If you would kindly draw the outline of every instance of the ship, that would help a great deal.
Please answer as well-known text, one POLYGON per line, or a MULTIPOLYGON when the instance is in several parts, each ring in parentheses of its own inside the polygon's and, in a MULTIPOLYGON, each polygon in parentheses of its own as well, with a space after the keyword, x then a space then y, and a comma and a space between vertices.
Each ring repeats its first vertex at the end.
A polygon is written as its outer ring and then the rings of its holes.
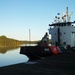
POLYGON ((71 17, 71 14, 73 13, 69 13, 68 8, 67 6, 66 8, 66 13, 61 16, 63 17, 60 17, 60 13, 57 14, 57 16, 55 16, 54 23, 53 21, 50 25, 49 23, 50 28, 48 29, 49 33, 51 36, 51 44, 50 46, 49 40, 49 36, 47 32, 46 33, 43 38, 42 38, 40 42, 37 42, 39 43, 35 46, 22 46, 20 49, 20 54, 22 54, 26 55, 29 59, 29 60, 33 60, 42 59, 49 56, 56 55, 68 52, 74 52, 75 50, 75 25, 74 27, 75 21, 73 22, 70 21, 71 17))

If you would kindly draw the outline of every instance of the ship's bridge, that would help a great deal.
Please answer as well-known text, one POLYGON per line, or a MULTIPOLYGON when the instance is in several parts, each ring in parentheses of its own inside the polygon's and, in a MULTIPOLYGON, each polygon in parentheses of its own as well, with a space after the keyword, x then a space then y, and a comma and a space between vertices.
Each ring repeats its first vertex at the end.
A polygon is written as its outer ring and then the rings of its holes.
POLYGON ((49 26, 59 27, 62 26, 60 27, 65 26, 74 26, 75 22, 75 21, 73 22, 65 22, 57 23, 49 24, 49 26))

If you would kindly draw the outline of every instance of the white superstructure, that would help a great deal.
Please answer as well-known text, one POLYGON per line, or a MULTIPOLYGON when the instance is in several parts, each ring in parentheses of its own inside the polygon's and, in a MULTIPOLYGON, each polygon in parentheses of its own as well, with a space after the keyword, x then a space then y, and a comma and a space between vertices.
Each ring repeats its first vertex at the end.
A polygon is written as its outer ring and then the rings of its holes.
MULTIPOLYGON (((68 45, 72 47, 74 47, 75 46, 75 26, 74 26, 75 21, 74 22, 70 22, 71 14, 69 14, 69 12, 68 12, 68 7, 66 8, 66 14, 62 16, 62 18, 60 19, 60 17, 57 17, 57 16, 55 17, 55 23, 49 24, 50 27, 50 29, 49 29, 49 34, 51 34, 52 45, 58 45, 58 46, 68 46, 68 45), (62 19, 62 20, 61 20, 62 19)), ((60 15, 60 13, 58 13, 58 16, 60 15)))

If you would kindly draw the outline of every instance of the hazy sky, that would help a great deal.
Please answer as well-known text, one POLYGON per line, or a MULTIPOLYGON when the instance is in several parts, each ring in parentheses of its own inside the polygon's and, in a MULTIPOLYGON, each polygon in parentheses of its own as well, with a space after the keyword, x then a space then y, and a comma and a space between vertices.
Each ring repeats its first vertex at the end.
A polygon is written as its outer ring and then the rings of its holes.
POLYGON ((72 15, 72 19, 74 22, 75 18, 75 0, 0 0, 0 36, 3 35, 5 35, 10 38, 13 38, 21 40, 29 40, 29 28, 31 31, 31 40, 39 40, 44 36, 45 32, 48 32, 49 26, 48 24, 53 22, 54 18, 57 14, 58 13, 60 12, 61 14, 66 11, 66 7, 69 7, 69 11, 74 13, 72 15))

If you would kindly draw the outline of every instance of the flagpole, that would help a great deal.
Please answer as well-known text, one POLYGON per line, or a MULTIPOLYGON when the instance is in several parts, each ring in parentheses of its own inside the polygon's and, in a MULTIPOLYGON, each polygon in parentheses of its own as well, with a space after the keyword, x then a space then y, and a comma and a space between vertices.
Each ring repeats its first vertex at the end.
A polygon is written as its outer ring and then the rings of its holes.
POLYGON ((31 46, 31 30, 29 28, 29 43, 31 46))

